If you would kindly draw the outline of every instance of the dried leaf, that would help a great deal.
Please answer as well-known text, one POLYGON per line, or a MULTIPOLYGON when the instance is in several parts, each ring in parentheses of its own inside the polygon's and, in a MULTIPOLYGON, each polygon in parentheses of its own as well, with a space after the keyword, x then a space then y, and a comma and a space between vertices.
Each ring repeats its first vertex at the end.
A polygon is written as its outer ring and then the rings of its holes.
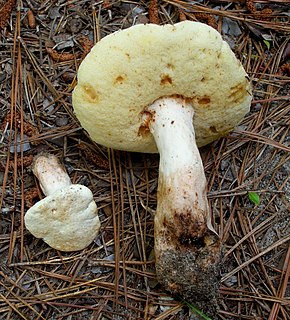
POLYGON ((288 43, 282 55, 282 60, 285 61, 285 60, 290 58, 290 43, 288 43))
POLYGON ((238 23, 229 18, 225 17, 223 18, 222 31, 222 32, 227 35, 229 35, 235 37, 239 37, 242 33, 241 29, 240 28, 238 23))
POLYGON ((53 37, 53 39, 56 44, 57 50, 60 50, 73 47, 74 45, 74 43, 72 39, 72 36, 67 34, 60 34, 58 35, 53 37))
POLYGON ((77 59, 80 55, 79 53, 73 54, 75 53, 61 53, 57 52, 57 50, 50 48, 47 47, 46 49, 49 54, 53 60, 59 62, 63 62, 72 60, 77 59))

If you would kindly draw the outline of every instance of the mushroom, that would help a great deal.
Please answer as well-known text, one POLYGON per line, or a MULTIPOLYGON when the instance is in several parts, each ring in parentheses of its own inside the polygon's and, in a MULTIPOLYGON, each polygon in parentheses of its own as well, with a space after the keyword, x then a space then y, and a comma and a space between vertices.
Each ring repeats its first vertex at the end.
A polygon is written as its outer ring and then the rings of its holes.
POLYGON ((211 223, 211 215, 207 199, 206 177, 198 147, 205 145, 230 132, 242 119, 249 110, 251 99, 251 88, 246 72, 228 45, 217 31, 207 25, 196 22, 185 21, 176 24, 159 26, 154 24, 138 25, 114 33, 104 38, 93 47, 91 51, 82 62, 78 71, 78 83, 73 92, 73 104, 74 110, 81 124, 93 140, 102 145, 116 149, 137 152, 160 153, 160 158, 156 214, 154 220, 156 270, 159 281, 167 290, 193 300, 211 299, 217 297, 221 249, 220 240, 211 223))
POLYGON ((63 167, 59 162, 56 156, 49 154, 41 154, 35 158, 32 166, 32 170, 34 174, 38 179, 41 188, 46 197, 38 202, 27 211, 24 218, 26 228, 37 238, 41 238, 49 245, 53 248, 63 251, 74 251, 81 250, 86 247, 94 240, 98 233, 100 228, 100 224, 97 207, 94 201, 92 192, 85 186, 78 184, 72 184, 71 180, 63 167))

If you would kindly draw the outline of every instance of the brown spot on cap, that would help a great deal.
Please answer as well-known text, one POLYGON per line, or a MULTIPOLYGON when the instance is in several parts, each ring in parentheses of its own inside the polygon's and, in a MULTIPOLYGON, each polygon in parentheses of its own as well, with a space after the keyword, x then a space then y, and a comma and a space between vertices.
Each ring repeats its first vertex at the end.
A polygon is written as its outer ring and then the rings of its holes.
POLYGON ((165 74, 167 75, 162 75, 160 83, 161 85, 165 85, 172 84, 172 79, 169 75, 165 74))
POLYGON ((150 133, 149 125, 150 121, 154 121, 153 114, 151 112, 147 111, 143 111, 141 114, 142 118, 143 118, 143 122, 139 128, 138 132, 138 136, 144 136, 150 133))
POLYGON ((138 136, 142 136, 143 137, 149 134, 150 132, 150 131, 149 127, 145 126, 146 125, 141 125, 139 128, 138 132, 138 136))
POLYGON ((91 85, 87 84, 88 85, 84 85, 83 88, 89 102, 94 102, 98 101, 99 97, 97 93, 91 85))
POLYGON ((120 75, 116 77, 114 83, 115 84, 121 84, 125 82, 126 78, 123 74, 123 76, 121 75, 120 75))
POLYGON ((236 103, 244 99, 245 94, 246 90, 246 80, 245 83, 240 83, 235 86, 230 88, 230 93, 228 97, 229 101, 236 103))
POLYGON ((203 97, 202 97, 198 99, 198 103, 202 105, 209 104, 211 100, 210 97, 206 96, 205 96, 203 97))
POLYGON ((169 69, 170 69, 174 70, 175 68, 173 64, 169 63, 167 65, 168 70, 169 69))

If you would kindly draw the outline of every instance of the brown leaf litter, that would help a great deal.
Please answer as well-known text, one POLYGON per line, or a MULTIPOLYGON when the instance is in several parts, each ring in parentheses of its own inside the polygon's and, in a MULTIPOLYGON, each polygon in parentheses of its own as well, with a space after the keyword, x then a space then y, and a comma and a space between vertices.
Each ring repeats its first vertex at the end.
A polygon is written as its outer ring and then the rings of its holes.
POLYGON ((173 23, 187 19, 207 23, 215 27, 229 43, 247 71, 252 82, 254 96, 251 111, 240 125, 229 135, 212 144, 201 149, 208 183, 208 196, 215 228, 223 241, 225 253, 217 319, 284 320, 289 318, 290 229, 289 212, 290 185, 289 126, 290 109, 289 98, 289 27, 286 2, 282 1, 206 1, 164 0, 147 2, 121 1, 80 2, 24 0, 22 1, 0 1, 0 40, 1 44, 0 95, 0 178, 1 184, 0 199, 1 207, 0 230, 0 313, 3 319, 157 319, 198 319, 198 315, 183 301, 164 291, 155 279, 153 248, 153 219, 156 203, 158 168, 158 155, 138 154, 108 150, 92 142, 76 120, 71 106, 71 92, 76 83, 76 73, 79 65, 94 43, 113 32, 144 20, 159 24, 173 23), (25 228, 23 220, 26 210, 42 196, 36 185, 30 166, 34 156, 43 151, 56 154, 61 160, 74 183, 82 183, 91 189, 98 207, 102 226, 100 234, 90 246, 80 252, 66 253, 51 249, 42 241, 33 237, 25 228), (248 198, 249 191, 257 193, 261 202, 255 205, 248 198), (69 44, 62 48, 54 39, 69 39, 69 44), (70 21, 78 22, 74 27, 70 21), (22 148, 28 142, 29 148, 22 148))

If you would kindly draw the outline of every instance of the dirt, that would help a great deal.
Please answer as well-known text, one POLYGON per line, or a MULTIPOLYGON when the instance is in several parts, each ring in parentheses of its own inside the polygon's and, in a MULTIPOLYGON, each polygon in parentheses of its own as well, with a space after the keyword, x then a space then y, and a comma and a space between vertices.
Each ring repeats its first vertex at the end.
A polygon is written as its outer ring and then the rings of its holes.
POLYGON ((51 1, 25 0, 15 5, 14 1, 0 1, 0 180, 1 184, 0 197, 1 206, 0 227, 0 319, 189 319, 206 318, 197 315, 203 308, 194 301, 185 301, 167 292, 156 280, 153 250, 154 239, 153 220, 156 205, 159 156, 155 155, 129 153, 109 150, 91 141, 74 116, 70 95, 77 81, 76 74, 79 65, 94 43, 111 33, 138 23, 160 22, 161 24, 177 22, 184 19, 196 20, 213 25, 220 31, 244 66, 252 82, 254 96, 251 111, 231 134, 201 149, 208 183, 208 196, 213 218, 213 224, 223 243, 225 252, 222 268, 218 302, 219 312, 211 319, 288 319, 289 309, 290 224, 289 211, 290 187, 289 124, 290 114, 289 91, 289 22, 286 4, 280 1, 262 2, 226 2, 218 0, 210 3, 203 1, 160 1, 149 9, 149 1, 51 1), (34 156, 45 151, 58 156, 74 183, 82 183, 91 189, 99 209, 101 232, 90 246, 79 252, 65 253, 52 249, 40 239, 34 238, 25 228, 23 218, 30 205, 43 197, 40 187, 31 170, 31 162, 34 156), (260 196, 259 204, 252 203, 247 195, 250 190, 260 196), (197 304, 198 312, 191 306, 197 304))

